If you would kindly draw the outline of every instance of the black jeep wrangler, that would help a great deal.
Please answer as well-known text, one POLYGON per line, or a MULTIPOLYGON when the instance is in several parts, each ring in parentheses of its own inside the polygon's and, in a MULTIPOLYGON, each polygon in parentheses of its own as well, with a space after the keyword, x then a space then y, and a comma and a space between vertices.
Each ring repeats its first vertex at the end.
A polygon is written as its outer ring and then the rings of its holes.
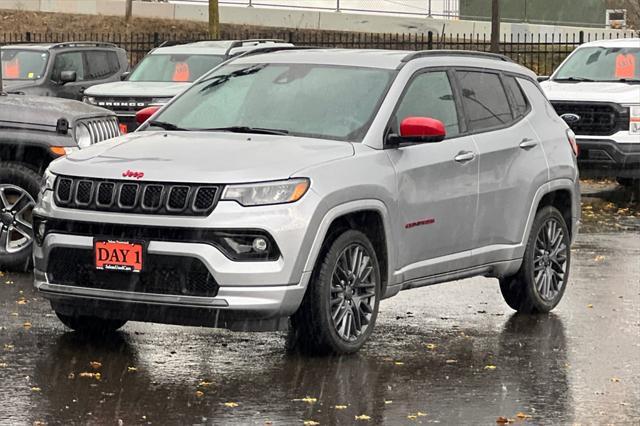
POLYGON ((91 86, 120 80, 123 73, 127 72, 129 67, 126 51, 113 44, 98 42, 67 42, 51 44, 24 44, 5 46, 1 48, 2 69, 6 91, 10 93, 58 97, 81 100, 85 89, 91 86))
POLYGON ((15 270, 25 270, 30 263, 31 247, 34 236, 31 213, 37 199, 41 185, 42 174, 51 161, 70 152, 119 135, 120 133, 116 116, 113 112, 77 101, 45 97, 6 94, 2 92, 2 81, 0 72, 0 267, 15 270))

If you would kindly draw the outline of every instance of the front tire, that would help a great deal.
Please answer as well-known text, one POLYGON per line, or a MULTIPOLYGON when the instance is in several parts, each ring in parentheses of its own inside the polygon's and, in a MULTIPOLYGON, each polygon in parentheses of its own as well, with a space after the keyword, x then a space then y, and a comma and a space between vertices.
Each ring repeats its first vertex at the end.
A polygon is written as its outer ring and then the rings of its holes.
POLYGON ((505 301, 513 309, 519 312, 532 313, 545 313, 551 311, 560 301, 565 291, 569 275, 570 261, 570 243, 568 227, 562 215, 555 207, 547 206, 537 212, 526 247, 521 267, 516 275, 500 279, 500 288, 505 301))
POLYGON ((41 183, 41 177, 33 170, 23 165, 14 163, 0 162, 0 267, 15 271, 24 271, 28 269, 31 263, 32 246, 33 242, 32 211, 35 206, 41 183))
POLYGON ((323 250, 300 308, 291 318, 293 338, 297 347, 307 353, 322 354, 330 353, 341 354, 354 353, 362 347, 372 332, 377 316, 381 290, 381 281, 380 268, 374 247, 365 234, 355 230, 348 230, 340 235, 323 250))
POLYGON ((56 315, 63 324, 69 328, 80 333, 93 334, 99 335, 114 332, 126 324, 126 320, 105 319, 91 316, 75 316, 63 314, 56 311, 56 315))

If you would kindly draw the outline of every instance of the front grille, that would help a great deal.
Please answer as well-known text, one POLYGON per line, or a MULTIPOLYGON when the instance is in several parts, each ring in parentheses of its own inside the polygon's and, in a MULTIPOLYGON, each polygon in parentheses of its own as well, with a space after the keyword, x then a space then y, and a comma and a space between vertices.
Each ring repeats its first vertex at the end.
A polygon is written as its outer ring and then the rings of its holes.
POLYGON ((95 270, 94 255, 93 250, 65 248, 54 248, 51 252, 49 258, 47 272, 49 280, 55 284, 79 287, 132 292, 150 294, 158 294, 188 296, 213 297, 217 295, 219 286, 204 264, 198 259, 180 256, 155 255, 147 254, 143 259, 143 270, 138 273, 95 270))
POLYGON ((127 181, 81 178, 61 176, 56 179, 55 190, 55 202, 58 206, 77 209, 116 212, 174 215, 199 216, 206 216, 215 208, 221 191, 219 186, 192 184, 175 184, 151 182, 147 183, 134 183, 127 181))
POLYGON ((117 112, 127 112, 134 113, 150 105, 152 101, 152 98, 134 98, 122 97, 118 98, 114 97, 95 97, 95 105, 117 112))
POLYGON ((576 123, 571 125, 572 130, 578 135, 609 136, 614 134, 620 131, 629 129, 629 115, 628 110, 616 104, 608 103, 591 103, 569 102, 560 102, 552 101, 552 105, 559 116, 569 113, 578 115, 581 119, 576 123))
POLYGON ((82 120, 75 124, 78 126, 85 126, 89 133, 91 138, 91 144, 93 144, 119 136, 120 136, 120 131, 118 122, 116 117, 109 117, 107 118, 102 118, 82 120))

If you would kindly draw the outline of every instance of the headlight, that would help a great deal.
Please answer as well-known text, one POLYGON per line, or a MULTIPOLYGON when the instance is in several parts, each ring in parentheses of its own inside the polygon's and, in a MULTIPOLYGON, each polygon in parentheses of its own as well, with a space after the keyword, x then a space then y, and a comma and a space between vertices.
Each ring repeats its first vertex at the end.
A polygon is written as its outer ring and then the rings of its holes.
POLYGON ((75 132, 75 138, 77 145, 81 148, 85 148, 91 145, 91 135, 86 125, 80 123, 76 125, 75 132))
POLYGON ((152 98, 149 104, 147 105, 163 105, 169 102, 172 98, 170 97, 164 97, 160 98, 152 98))
POLYGON ((291 203, 297 201, 302 198, 307 191, 310 185, 310 181, 304 178, 286 180, 251 184, 235 185, 227 186, 223 194, 222 200, 235 201, 244 206, 253 206, 279 204, 291 203))
POLYGON ((83 102, 88 104, 95 105, 97 104, 95 97, 88 96, 84 96, 83 98, 83 102))

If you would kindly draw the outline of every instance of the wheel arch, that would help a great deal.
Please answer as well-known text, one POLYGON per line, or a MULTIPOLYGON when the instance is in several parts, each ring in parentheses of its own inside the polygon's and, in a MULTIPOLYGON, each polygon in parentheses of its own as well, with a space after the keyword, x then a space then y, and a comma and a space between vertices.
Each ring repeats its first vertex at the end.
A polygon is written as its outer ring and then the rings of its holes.
POLYGON ((343 231, 347 229, 356 229, 364 233, 371 241, 376 251, 381 270, 382 286, 382 295, 384 296, 391 279, 391 274, 394 269, 395 261, 395 253, 392 249, 391 241, 393 241, 388 210, 384 203, 379 200, 358 200, 337 206, 328 211, 322 220, 315 237, 304 268, 305 272, 313 271, 327 244, 338 236, 343 231))
POLYGON ((14 163, 22 165, 31 169, 37 173, 42 174, 47 167, 54 158, 48 148, 48 147, 41 144, 16 143, 12 142, 2 142, 0 145, 0 162, 14 163))

